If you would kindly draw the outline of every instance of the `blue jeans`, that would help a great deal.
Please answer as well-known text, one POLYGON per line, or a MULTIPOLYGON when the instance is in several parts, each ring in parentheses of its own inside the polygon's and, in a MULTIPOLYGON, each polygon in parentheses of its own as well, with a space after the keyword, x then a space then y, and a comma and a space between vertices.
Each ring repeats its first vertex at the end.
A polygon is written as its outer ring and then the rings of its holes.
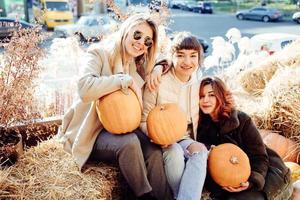
POLYGON ((207 163, 208 152, 206 149, 202 151, 191 154, 186 150, 188 146, 196 141, 189 139, 185 139, 168 147, 163 149, 163 155, 166 175, 170 186, 173 192, 174 198, 180 200, 199 200, 201 197, 203 187, 206 175, 206 171, 207 163))

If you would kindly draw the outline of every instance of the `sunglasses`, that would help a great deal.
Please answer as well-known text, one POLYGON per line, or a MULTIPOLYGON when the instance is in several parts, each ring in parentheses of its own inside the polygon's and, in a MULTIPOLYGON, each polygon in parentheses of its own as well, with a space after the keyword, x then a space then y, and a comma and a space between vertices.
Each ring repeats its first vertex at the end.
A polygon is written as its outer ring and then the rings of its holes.
MULTIPOLYGON (((144 39, 144 45, 148 47, 149 49, 153 44, 153 40, 148 36, 147 35, 144 39)), ((136 30, 133 35, 133 39, 138 41, 139 40, 142 38, 142 32, 137 30, 136 30)))

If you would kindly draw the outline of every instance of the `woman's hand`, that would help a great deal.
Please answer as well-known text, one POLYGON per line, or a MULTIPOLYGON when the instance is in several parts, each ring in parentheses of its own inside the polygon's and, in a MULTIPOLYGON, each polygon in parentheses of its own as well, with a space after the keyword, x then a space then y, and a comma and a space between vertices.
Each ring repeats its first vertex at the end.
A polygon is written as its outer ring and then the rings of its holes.
POLYGON ((151 91, 154 91, 159 85, 161 81, 161 78, 163 67, 164 66, 158 65, 156 66, 155 66, 152 72, 148 75, 147 74, 146 80, 146 84, 147 88, 151 91))
POLYGON ((133 84, 133 80, 131 76, 127 74, 116 74, 116 75, 119 79, 121 83, 121 89, 125 90, 133 84))
POLYGON ((248 189, 249 185, 249 182, 248 181, 244 183, 239 184, 242 186, 238 187, 223 187, 221 188, 229 192, 240 192, 245 190, 248 189))

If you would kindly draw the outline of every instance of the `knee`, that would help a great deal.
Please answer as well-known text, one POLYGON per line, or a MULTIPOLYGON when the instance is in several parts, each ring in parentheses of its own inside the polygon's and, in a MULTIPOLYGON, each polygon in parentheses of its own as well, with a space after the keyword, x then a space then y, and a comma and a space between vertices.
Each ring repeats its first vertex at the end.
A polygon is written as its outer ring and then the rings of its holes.
POLYGON ((125 151, 126 153, 131 152, 133 155, 135 151, 140 151, 141 149, 140 143, 136 135, 134 134, 126 134, 128 135, 124 135, 124 137, 122 139, 122 145, 120 149, 120 152, 124 152, 125 151))
POLYGON ((187 147, 188 152, 192 155, 197 153, 201 153, 207 155, 208 155, 208 151, 205 145, 199 142, 195 142, 191 144, 187 147))
POLYGON ((163 157, 161 148, 158 147, 157 149, 155 145, 152 149, 151 147, 151 151, 148 152, 147 155, 144 155, 146 160, 149 162, 161 162, 163 161, 163 157))

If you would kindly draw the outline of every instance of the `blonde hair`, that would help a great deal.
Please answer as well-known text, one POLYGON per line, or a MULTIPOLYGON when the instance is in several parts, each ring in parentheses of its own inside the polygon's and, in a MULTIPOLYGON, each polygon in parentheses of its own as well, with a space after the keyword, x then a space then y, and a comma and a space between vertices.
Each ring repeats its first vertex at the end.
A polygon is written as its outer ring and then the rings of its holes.
POLYGON ((133 27, 140 24, 145 23, 149 25, 153 32, 153 44, 152 46, 148 48, 147 52, 140 56, 136 58, 135 59, 136 62, 138 58, 139 59, 144 58, 147 64, 146 68, 146 72, 147 74, 151 72, 154 66, 155 62, 156 53, 158 48, 157 45, 158 36, 158 31, 156 23, 151 19, 149 15, 141 14, 135 14, 126 19, 122 24, 120 28, 116 34, 114 40, 114 45, 111 47, 113 48, 110 55, 109 61, 112 68, 112 72, 114 70, 113 68, 117 59, 117 57, 121 56, 122 61, 124 62, 125 58, 125 40, 128 35, 128 34, 133 27))

